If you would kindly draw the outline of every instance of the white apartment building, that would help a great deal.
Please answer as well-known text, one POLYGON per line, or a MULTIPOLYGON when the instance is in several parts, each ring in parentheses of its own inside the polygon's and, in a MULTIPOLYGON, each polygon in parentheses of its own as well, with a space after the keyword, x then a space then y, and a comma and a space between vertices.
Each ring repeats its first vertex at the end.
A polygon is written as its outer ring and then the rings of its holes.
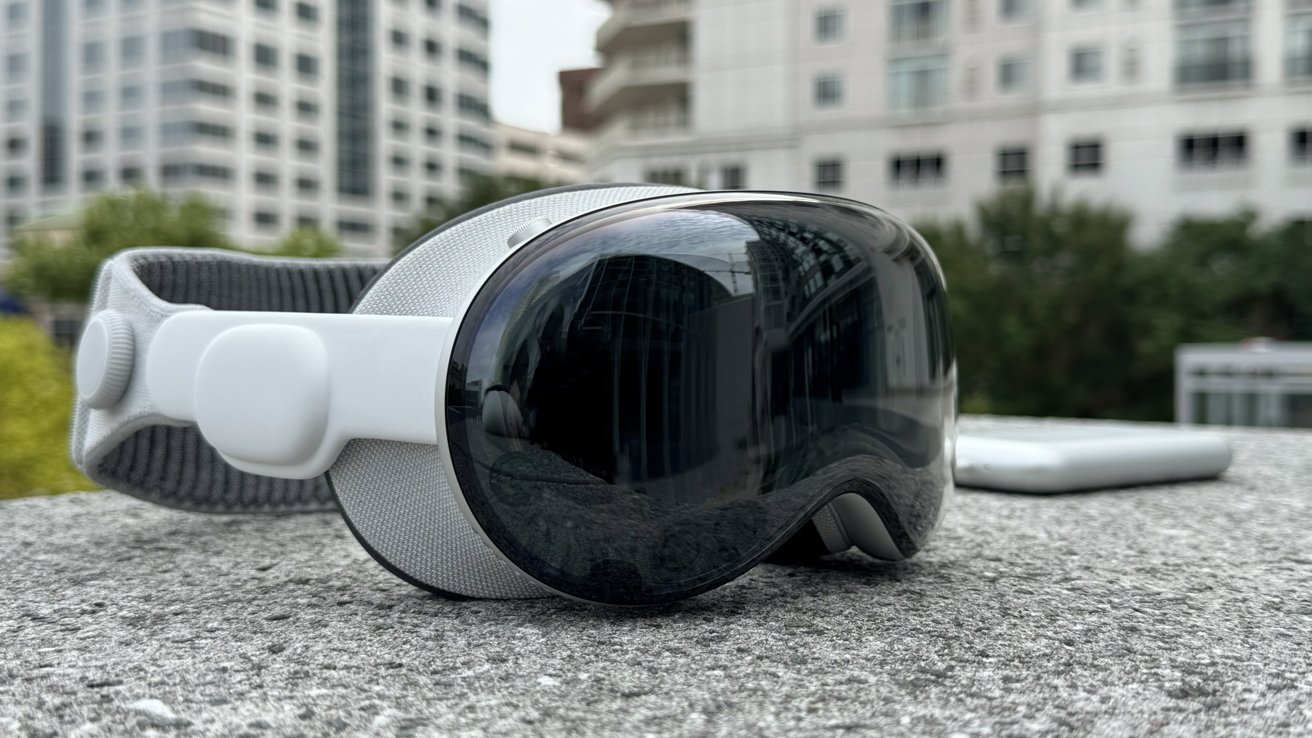
POLYGON ((597 179, 681 182, 712 188, 796 189, 828 192, 868 201, 910 219, 969 214, 973 203, 1007 182, 1028 181, 1040 190, 1124 205, 1136 215, 1135 237, 1145 243, 1182 214, 1223 214, 1249 204, 1269 219, 1312 218, 1312 0, 611 0, 614 14, 596 33, 607 67, 591 84, 587 103, 604 118, 591 168, 597 179))
POLYGON ((94 193, 139 186, 168 193, 200 192, 222 209, 234 241, 251 248, 269 244, 294 227, 313 225, 340 236, 350 254, 386 254, 394 233, 421 210, 454 195, 462 171, 490 172, 494 142, 488 102, 488 0, 0 0, 0 249, 8 229, 53 213, 69 213, 94 193))
POLYGON ((495 127, 494 168, 500 175, 516 179, 537 181, 549 186, 581 183, 587 180, 586 158, 590 150, 591 142, 585 134, 576 131, 564 130, 558 133, 529 129, 498 122, 495 127))

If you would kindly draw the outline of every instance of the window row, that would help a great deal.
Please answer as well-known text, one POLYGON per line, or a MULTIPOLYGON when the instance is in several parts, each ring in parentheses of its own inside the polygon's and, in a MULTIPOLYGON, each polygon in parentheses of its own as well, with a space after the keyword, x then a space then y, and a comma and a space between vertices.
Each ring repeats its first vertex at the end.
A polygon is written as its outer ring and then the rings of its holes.
MULTIPOLYGON (((946 0, 891 0, 889 7, 889 39, 896 43, 936 41, 945 38, 950 31, 950 1, 946 0)), ((1243 16, 1251 13, 1251 0, 1176 0, 1175 7, 1182 20, 1196 21, 1201 18, 1243 16)), ((847 10, 844 4, 834 3, 818 7, 813 14, 812 35, 816 43, 832 43, 846 39, 847 10)), ((1037 0, 995 0, 995 11, 998 21, 1004 24, 1032 21, 1037 0)), ((964 28, 971 31, 979 30, 988 0, 961 0, 964 28)), ((1068 6, 1075 12, 1106 8, 1110 0, 1068 0, 1068 6)), ((1306 9, 1306 0, 1289 0, 1288 7, 1292 10, 1306 9)))
MULTIPOLYGON (((1189 171, 1221 170, 1245 166, 1251 154, 1248 134, 1243 131, 1213 131, 1182 134, 1176 139, 1176 160, 1181 169, 1189 171)), ((896 154, 888 158, 888 182, 895 187, 941 186, 948 177, 948 155, 942 150, 896 154)), ((1066 147, 1065 171, 1072 176, 1097 176, 1104 171, 1106 164, 1106 144, 1101 138, 1073 139, 1066 147)), ((995 174, 998 181, 1005 183, 1027 180, 1031 173, 1031 154, 1027 146, 1001 147, 995 151, 995 174)), ((846 161, 838 156, 817 159, 813 164, 812 180, 816 191, 841 190, 845 185, 846 161)), ((1295 165, 1312 165, 1312 128, 1295 128, 1289 134, 1289 158, 1295 165)), ((649 177, 660 176, 666 172, 648 172, 649 177)))

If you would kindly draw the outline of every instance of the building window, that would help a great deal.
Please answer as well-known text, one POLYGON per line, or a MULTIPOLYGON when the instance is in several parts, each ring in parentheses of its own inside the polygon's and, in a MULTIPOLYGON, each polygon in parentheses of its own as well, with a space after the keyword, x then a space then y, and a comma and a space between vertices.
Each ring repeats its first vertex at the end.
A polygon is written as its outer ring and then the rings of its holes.
POLYGON ((457 52, 457 59, 460 64, 480 72, 485 75, 490 71, 490 65, 486 57, 476 52, 463 48, 459 48, 457 52))
POLYGON ((486 33, 490 28, 490 22, 487 16, 475 7, 461 3, 457 5, 457 16, 460 21, 486 33))
POLYGON ((842 8, 820 8, 815 15, 815 41, 822 43, 841 41, 844 34, 845 12, 842 8))
POLYGON ((1070 55, 1069 78, 1074 83, 1088 83, 1101 81, 1103 77, 1103 49, 1099 47, 1079 47, 1071 50, 1070 55))
POLYGON ((295 7, 295 11, 297 19, 308 24, 317 24, 319 21, 319 10, 317 6, 303 2, 298 2, 295 7))
POLYGON ((441 138, 441 130, 437 127, 433 125, 427 125, 424 130, 424 134, 427 141, 434 144, 439 143, 441 138))
POLYGON ((26 56, 21 53, 15 52, 7 55, 6 60, 6 73, 10 80, 15 80, 21 77, 26 70, 26 56))
POLYGON ((104 41, 93 41, 83 44, 82 60, 84 72, 89 73, 94 73, 100 71, 106 62, 105 45, 104 41))
POLYGON ((120 181, 126 185, 133 185, 142 182, 143 178, 143 170, 137 166, 123 166, 120 171, 120 181))
POLYGON ((948 23, 947 0, 892 0, 891 37, 894 42, 921 42, 941 39, 946 35, 948 23))
POLYGON ((300 229, 318 229, 320 221, 317 217, 310 215, 299 215, 296 220, 296 226, 300 229))
POLYGON ((1140 55, 1140 51, 1137 45, 1131 44, 1122 49, 1121 71, 1123 80, 1130 83, 1138 82, 1141 68, 1140 55))
POLYGON ((1033 4, 1032 0, 1000 0, 999 9, 999 16, 1002 21, 1008 23, 1028 20, 1031 16, 1033 4))
POLYGON ((942 185, 946 177, 946 156, 940 152, 896 156, 891 158, 889 170, 891 184, 895 187, 930 187, 942 185))
POLYGON ((11 174, 6 177, 5 189, 8 194, 19 194, 23 192, 26 186, 26 179, 23 175, 11 174))
POLYGON ((305 100, 298 100, 296 104, 296 109, 297 113, 301 118, 308 119, 314 119, 318 117, 320 112, 320 106, 316 102, 305 100))
POLYGON ((1239 131, 1227 131, 1189 134, 1181 135, 1178 140, 1179 161, 1182 168, 1192 170, 1210 170, 1243 167, 1248 161, 1248 138, 1246 133, 1239 131))
POLYGON ((405 101, 409 95, 409 81, 400 77, 392 77, 390 81, 390 87, 393 98, 398 101, 405 101))
POLYGON ((125 85, 120 90, 120 107, 125 110, 137 109, 143 105, 144 95, 143 88, 139 85, 125 85))
POLYGON ((430 38, 424 40, 424 50, 426 55, 431 59, 435 59, 439 57, 441 53, 441 44, 437 40, 430 38))
POLYGON ((1310 144, 1310 138, 1312 138, 1312 128, 1301 128, 1291 131, 1290 142, 1290 148, 1291 158, 1295 163, 1304 165, 1312 163, 1312 144, 1310 144))
POLYGON ((320 188, 318 179, 313 177, 299 176, 296 181, 296 186, 299 193, 306 194, 313 194, 318 193, 320 188))
POLYGON ((486 156, 490 156, 492 152, 493 148, 492 144, 482 137, 471 133, 462 132, 457 135, 457 143, 460 149, 486 156))
POLYGON ((998 180, 1003 183, 1011 183, 1027 180, 1029 175, 1029 150, 1022 147, 1000 148, 997 153, 997 172, 998 180))
POLYGON ((394 136, 402 138, 407 137, 410 131, 410 125, 407 121, 398 118, 391 121, 391 129, 394 136))
POLYGON ((1068 150, 1068 171, 1073 174, 1087 175, 1100 173, 1103 168, 1103 144, 1101 140, 1078 140, 1071 143, 1068 150))
POLYGON ((143 131, 142 127, 138 125, 129 124, 121 126, 119 134, 120 147, 124 149, 130 149, 141 148, 143 141, 143 131))
POLYGON ((254 183, 259 187, 266 189, 275 188, 278 183, 278 177, 276 173, 265 171, 256 171, 253 176, 254 183))
POLYGON ((410 194, 403 190, 398 189, 391 192, 391 199, 394 206, 401 208, 408 207, 410 200, 410 194))
POLYGON ((90 151, 94 151, 99 149, 103 142, 103 132, 97 128, 88 128, 83 130, 82 135, 82 143, 85 150, 90 151))
MULTIPOLYGON (((1233 14, 1238 12, 1247 13, 1250 9, 1251 0, 1175 0, 1176 9, 1182 16, 1192 16, 1212 14, 1233 14)), ((1291 0, 1291 4, 1297 0, 1291 0)))
POLYGON ((817 108, 831 108, 840 106, 843 102, 844 90, 843 79, 836 75, 822 75, 815 78, 814 83, 814 103, 817 108))
POLYGON ((105 175, 103 170, 97 169, 85 169, 82 173, 82 181, 84 189, 99 189, 103 187, 105 183, 105 175))
POLYGON ((650 183, 672 185, 679 186, 684 184, 686 179, 686 174, 684 169, 679 167, 662 168, 648 169, 644 175, 644 181, 650 183))
POLYGON ((26 150, 26 139, 14 136, 6 140, 6 150, 8 154, 13 157, 21 156, 26 150))
POLYGON ((341 234, 362 235, 372 234, 373 227, 372 223, 364 221, 346 220, 337 220, 337 229, 341 234))
POLYGON ((255 211, 253 219, 256 226, 262 228, 272 228, 277 226, 279 222, 279 216, 275 213, 267 211, 255 211))
POLYGON ((425 6, 430 13, 435 13, 441 10, 441 4, 440 0, 424 0, 425 6))
POLYGON ((934 109, 946 105, 948 100, 948 68, 947 57, 943 55, 897 59, 889 61, 889 108, 896 112, 934 109))
POLYGON ((276 95, 272 93, 263 91, 256 91, 253 95, 254 102, 257 108, 264 110, 275 110, 278 106, 278 99, 276 95))
POLYGON ((435 85, 427 83, 424 87, 424 99, 427 105, 431 108, 439 108, 442 101, 441 89, 435 85))
POLYGON ((296 142, 296 148, 299 153, 303 155, 315 155, 319 153, 319 145, 317 141, 305 138, 298 138, 296 142))
POLYGON ((85 90, 82 94, 82 109, 83 113, 95 113, 103 110, 104 104, 104 95, 103 91, 96 89, 85 90))
POLYGON ((399 154, 393 154, 390 158, 390 163, 393 169, 398 172, 404 172, 409 171, 410 161, 406 156, 399 154))
POLYGON ((226 58, 232 56, 233 42, 231 38, 223 34, 195 29, 177 29, 164 32, 161 44, 163 56, 166 61, 177 61, 187 58, 194 51, 226 58))
POLYGON ((278 9, 278 5, 277 0, 254 0, 254 7, 258 10, 270 13, 276 13, 278 9))
POLYGON ((256 130, 253 135, 253 141, 258 148, 276 148, 278 144, 278 138, 277 134, 269 131, 264 131, 256 130))
POLYGON ((426 160, 424 169, 429 178, 435 178, 441 174, 442 168, 441 164, 438 161, 431 159, 426 160))
POLYGON ((814 185, 816 190, 821 191, 841 190, 844 186, 844 163, 841 159, 831 158, 818 160, 814 164, 814 185))
MULTIPOLYGON (((1291 79, 1305 80, 1312 79, 1312 13, 1286 17, 1284 23, 1286 30, 1286 74, 1291 79)), ((1304 0, 1303 5, 1312 10, 1312 4, 1304 0)))
POLYGON ((487 121, 491 118, 489 105, 486 100, 473 96, 461 92, 458 96, 458 109, 461 115, 479 120, 487 121))
POLYGON ((198 163, 194 164, 178 163, 169 163, 161 166, 161 178, 168 183, 184 181, 190 178, 209 179, 220 181, 230 181, 232 177, 232 170, 226 166, 198 163))
POLYGON ((404 31, 399 29, 392 29, 390 33, 391 44, 394 48, 399 50, 408 48, 410 39, 408 34, 404 31))
POLYGON ((1028 58, 1020 57, 1003 57, 998 64, 998 88, 1000 92, 1005 93, 1024 91, 1030 86, 1030 72, 1031 64, 1028 58))
POLYGON ((736 164, 723 166, 720 171, 720 188, 726 190, 741 190, 746 188, 746 175, 745 166, 736 164))
POLYGON ((278 53, 275 47, 266 44, 256 43, 253 52, 254 60, 257 66, 268 69, 276 69, 278 61, 278 53))
POLYGON ((1181 25, 1177 30, 1177 57, 1176 80, 1179 86, 1223 85, 1249 82, 1252 72, 1249 21, 1181 25))
POLYGON ((319 63, 317 58, 313 56, 305 54, 297 54, 296 59, 296 72, 303 77, 314 79, 319 75, 319 63))
POLYGON ((120 42, 120 54, 122 66, 130 68, 139 66, 144 62, 145 56, 145 37, 140 35, 123 37, 120 42))

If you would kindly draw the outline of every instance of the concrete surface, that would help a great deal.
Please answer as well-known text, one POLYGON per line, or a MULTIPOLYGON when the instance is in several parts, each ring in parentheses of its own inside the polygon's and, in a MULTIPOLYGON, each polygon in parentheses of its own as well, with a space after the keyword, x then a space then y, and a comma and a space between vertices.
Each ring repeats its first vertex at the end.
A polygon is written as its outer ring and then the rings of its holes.
MULTIPOLYGON (((764 566, 716 592, 658 611, 612 611, 562 601, 449 601, 413 589, 374 564, 335 516, 218 518, 166 511, 114 494, 73 495, 0 504, 0 736, 102 735, 147 732, 164 735, 529 734, 1018 735, 1298 735, 1312 728, 1312 434, 1234 432, 1238 463, 1223 481, 1058 497, 961 492, 935 545, 911 562, 884 566, 850 554, 811 568, 764 566)), ((968 419, 965 428, 981 428, 997 421, 968 419)))

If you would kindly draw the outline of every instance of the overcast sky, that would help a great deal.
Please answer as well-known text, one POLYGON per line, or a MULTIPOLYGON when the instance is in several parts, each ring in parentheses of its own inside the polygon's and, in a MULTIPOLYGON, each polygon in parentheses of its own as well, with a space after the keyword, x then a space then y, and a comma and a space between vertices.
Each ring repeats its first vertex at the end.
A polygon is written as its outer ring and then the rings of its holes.
POLYGON ((492 30, 492 106, 495 117, 500 121, 524 127, 555 131, 559 129, 559 88, 556 77, 557 70, 595 65, 597 60, 592 47, 595 29, 607 18, 609 6, 600 0, 491 0, 492 30))

